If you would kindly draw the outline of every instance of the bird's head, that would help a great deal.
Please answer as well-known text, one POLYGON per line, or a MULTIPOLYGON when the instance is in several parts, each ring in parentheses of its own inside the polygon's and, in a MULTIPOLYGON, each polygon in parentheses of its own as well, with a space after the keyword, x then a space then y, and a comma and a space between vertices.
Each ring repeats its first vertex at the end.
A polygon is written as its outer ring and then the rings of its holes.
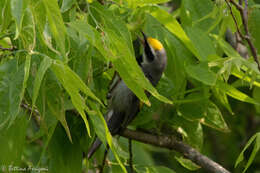
POLYGON ((143 57, 143 63, 149 65, 153 70, 157 70, 161 71, 161 73, 163 72, 166 66, 167 62, 167 57, 166 52, 161 42, 158 40, 154 38, 148 37, 142 32, 144 39, 143 44, 144 48, 143 57))

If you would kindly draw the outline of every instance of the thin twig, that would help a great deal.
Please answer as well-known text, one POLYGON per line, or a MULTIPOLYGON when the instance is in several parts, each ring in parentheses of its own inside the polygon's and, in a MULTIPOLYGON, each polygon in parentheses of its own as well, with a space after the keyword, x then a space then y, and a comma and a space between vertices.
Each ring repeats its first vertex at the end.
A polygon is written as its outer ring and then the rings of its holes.
POLYGON ((135 140, 145 143, 160 147, 169 149, 174 150, 183 154, 184 156, 203 168, 208 171, 214 173, 230 173, 230 172, 217 163, 212 160, 206 156, 203 155, 195 149, 184 143, 175 139, 175 137, 171 136, 154 135, 138 131, 128 130, 130 129, 125 129, 122 133, 121 131, 121 136, 135 140))
POLYGON ((239 10, 243 10, 243 6, 237 3, 233 0, 228 0, 239 10))
POLYGON ((24 110, 29 112, 32 116, 38 127, 40 127, 41 123, 41 119, 39 111, 37 109, 33 109, 27 104, 23 101, 20 106, 22 106, 20 107, 24 109, 24 110))
POLYGON ((228 0, 225 0, 229 8, 230 12, 232 18, 235 23, 236 28, 238 33, 241 38, 245 38, 244 37, 239 28, 238 23, 233 13, 231 5, 230 6, 229 2, 226 1, 228 0))
POLYGON ((129 159, 130 173, 134 173, 133 164, 133 160, 132 145, 132 141, 129 137, 128 141, 129 153, 129 159))
POLYGON ((104 155, 103 159, 102 164, 99 170, 99 173, 103 173, 104 167, 105 167, 106 159, 109 149, 109 145, 107 144, 104 154, 104 155))
MULTIPOLYGON (((260 69, 260 65, 257 54, 257 50, 252 41, 251 38, 249 31, 248 24, 248 2, 247 0, 243 1, 245 2, 245 6, 244 9, 242 5, 237 3, 233 0, 229 0, 229 2, 233 4, 239 11, 242 19, 243 26, 245 31, 245 35, 241 34, 240 30, 239 29, 238 25, 235 18, 230 5, 227 1, 228 0, 225 0, 230 9, 230 12, 233 19, 236 25, 237 29, 238 32, 242 39, 246 40, 249 46, 253 56, 254 60, 257 64, 259 71, 260 69)), ((241 1, 238 2, 241 3, 241 1)))

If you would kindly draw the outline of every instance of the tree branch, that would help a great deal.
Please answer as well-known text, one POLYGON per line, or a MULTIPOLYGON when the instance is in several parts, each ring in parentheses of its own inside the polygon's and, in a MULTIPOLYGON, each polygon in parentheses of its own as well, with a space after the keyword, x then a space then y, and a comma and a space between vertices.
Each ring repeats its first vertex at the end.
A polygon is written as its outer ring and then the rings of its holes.
POLYGON ((9 48, 5 48, 0 45, 0 50, 5 51, 14 51, 18 49, 15 47, 9 48))
POLYGON ((165 148, 179 152, 192 161, 206 170, 207 170, 213 173, 230 173, 230 172, 217 163, 212 160, 206 156, 203 155, 199 152, 193 148, 188 145, 183 143, 183 142, 177 140, 172 136, 164 136, 160 135, 160 136, 150 134, 142 132, 125 129, 125 130, 121 132, 121 136, 138 141, 156 146, 160 147, 165 148))
POLYGON ((240 32, 239 27, 232 11, 230 4, 225 0, 230 9, 230 13, 234 21, 237 28, 237 30, 242 39, 246 40, 252 53, 254 60, 257 64, 259 71, 260 69, 260 65, 257 54, 257 50, 252 41, 251 38, 249 31, 248 24, 248 1, 246 0, 244 0, 245 4, 245 6, 243 9, 242 2, 241 0, 238 3, 233 0, 229 0, 229 2, 233 4, 239 11, 242 19, 243 25, 245 31, 245 35, 244 35, 240 32))
MULTIPOLYGON (((184 156, 203 168, 213 173, 230 173, 230 172, 217 163, 212 160, 206 156, 203 155, 195 149, 184 143, 175 139, 176 138, 172 136, 160 135, 156 135, 148 133, 126 129, 120 133, 121 136, 138 141, 156 146, 163 148, 168 148, 166 149, 174 150, 184 155, 184 156)), ((20 106, 31 113, 32 112, 33 117, 38 117, 39 113, 37 110, 32 110, 27 104, 23 103, 20 106)), ((40 125, 39 121, 41 120, 37 119, 36 120, 40 125)), ((103 167, 104 165, 104 159, 103 161, 103 167)))

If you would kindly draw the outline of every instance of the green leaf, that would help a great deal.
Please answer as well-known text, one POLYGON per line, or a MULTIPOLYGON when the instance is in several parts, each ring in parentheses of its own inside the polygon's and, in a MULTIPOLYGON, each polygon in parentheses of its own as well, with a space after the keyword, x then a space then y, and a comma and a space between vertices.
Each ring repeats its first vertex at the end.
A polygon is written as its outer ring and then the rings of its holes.
POLYGON ((259 32, 260 24, 260 9, 253 9, 251 12, 250 10, 248 22, 249 27, 249 31, 252 37, 252 42, 253 40, 254 45, 258 51, 258 55, 259 54, 260 48, 260 30, 259 32))
POLYGON ((22 26, 22 28, 19 36, 23 46, 28 52, 30 52, 35 48, 36 42, 36 36, 35 25, 35 21, 32 14, 31 10, 28 7, 24 12, 22 26))
POLYGON ((22 90, 20 96, 20 100, 19 104, 21 103, 24 95, 25 90, 27 85, 27 81, 29 77, 31 62, 31 56, 29 53, 26 57, 24 69, 24 77, 22 90))
POLYGON ((11 1, 9 0, 1 0, 0 5, 0 9, 2 16, 1 14, 0 21, 0 33, 6 30, 6 29, 10 24, 12 21, 11 7, 10 3, 11 5, 11 1))
MULTIPOLYGON (((179 110, 181 114, 184 118, 186 118, 190 120, 198 120, 204 117, 205 111, 206 113, 206 109, 208 102, 208 96, 206 96, 200 93, 191 93, 186 97, 184 98, 183 102, 184 103, 179 106, 179 110)), ((175 102, 178 103, 178 102, 179 101, 175 102)))
POLYGON ((61 53, 62 57, 63 60, 67 60, 65 46, 66 33, 66 29, 63 21, 62 16, 59 9, 58 2, 59 1, 53 0, 45 0, 43 1, 46 11, 46 13, 49 25, 53 36, 56 42, 56 44, 59 49, 61 53))
POLYGON ((82 171, 82 152, 79 141, 78 139, 75 139, 73 143, 70 142, 66 136, 66 133, 64 133, 63 128, 59 125, 58 125, 55 130, 53 135, 48 146, 48 151, 50 159, 49 171, 51 172, 62 173, 69 173, 73 172, 78 173, 82 171))
POLYGON ((55 84, 57 85, 52 85, 52 87, 46 88, 46 100, 48 107, 47 107, 51 114, 57 118, 60 122, 64 128, 70 141, 71 142, 72 142, 72 138, 71 135, 70 130, 67 123, 65 113, 65 107, 64 103, 65 98, 63 93, 61 89, 57 83, 55 84))
POLYGON ((52 65, 53 61, 53 60, 46 56, 45 56, 41 63, 39 68, 36 74, 35 78, 33 91, 32 104, 32 108, 34 108, 35 103, 38 96, 40 87, 44 76, 48 68, 52 65))
POLYGON ((175 158, 181 165, 189 170, 194 171, 199 169, 201 167, 197 165, 188 159, 187 159, 183 157, 178 157, 176 156, 175 158))
POLYGON ((210 70, 207 63, 200 63, 196 65, 189 65, 185 66, 185 69, 188 75, 197 80, 207 85, 214 86, 216 84, 217 76, 215 73, 210 70))
POLYGON ((61 12, 63 13, 71 8, 72 6, 76 1, 77 0, 63 0, 61 8, 61 12))
MULTIPOLYGON (((213 39, 214 37, 221 48, 222 48, 226 55, 230 57, 230 59, 227 59, 226 63, 230 63, 238 69, 240 69, 242 66, 243 65, 257 74, 260 74, 259 69, 258 71, 257 65, 254 61, 252 62, 249 61, 240 56, 240 55, 233 47, 220 37, 213 35, 213 39)), ((247 70, 246 68, 245 70, 247 70)))
POLYGON ((197 120, 196 121, 192 120, 187 120, 187 119, 184 114, 183 116, 173 116, 175 117, 170 120, 171 125, 181 134, 185 142, 186 143, 197 149, 199 151, 202 149, 203 145, 203 131, 201 123, 197 120))
POLYGON ((212 24, 214 20, 213 20, 209 18, 211 13, 214 12, 213 8, 214 6, 211 0, 194 0, 192 1, 188 0, 184 0, 182 1, 181 12, 181 21, 182 21, 184 26, 191 26, 195 24, 206 31, 208 27, 210 27, 212 24))
POLYGON ((0 153, 1 151, 0 159, 0 163, 7 166, 10 165, 14 165, 18 166, 21 165, 22 157, 24 151, 24 147, 26 143, 26 135, 28 123, 29 123, 28 118, 29 116, 25 114, 25 113, 21 111, 18 116, 18 118, 14 120, 13 124, 8 128, 0 129, 0 153))
MULTIPOLYGON (((258 102, 260 102, 260 88, 258 87, 254 87, 253 92, 253 98, 258 102)), ((260 113, 260 105, 255 105, 256 111, 258 113, 260 113)))
POLYGON ((235 167, 237 167, 237 166, 240 162, 244 160, 244 153, 249 146, 251 145, 254 140, 255 140, 254 148, 253 149, 251 153, 248 161, 243 171, 243 173, 246 172, 246 171, 252 163, 256 155, 260 148, 260 133, 256 133, 255 135, 251 137, 242 151, 238 157, 235 164, 235 167))
POLYGON ((24 68, 24 64, 22 64, 18 66, 17 63, 17 59, 12 59, 0 65, 0 116, 0 130, 9 120, 9 125, 11 125, 17 116, 20 109, 20 105, 22 89, 23 85, 25 69, 24 68))
POLYGON ((87 130, 90 136, 90 131, 87 119, 84 111, 88 109, 85 103, 85 98, 82 97, 81 92, 93 99, 102 105, 104 105, 102 103, 92 92, 85 84, 76 73, 69 68, 69 67, 58 60, 57 60, 52 64, 51 68, 59 80, 70 96, 73 104, 81 116, 85 123, 87 130))
POLYGON ((31 3, 30 8, 32 12, 36 24, 35 27, 39 30, 40 36, 44 36, 42 35, 45 27, 46 21, 46 11, 44 6, 44 2, 42 1, 35 0, 31 0, 30 3, 31 3))
POLYGON ((197 51, 200 56, 201 59, 198 60, 203 61, 208 61, 210 55, 214 55, 216 54, 216 50, 215 49, 212 41, 206 33, 207 32, 202 32, 204 31, 199 28, 195 27, 186 27, 185 30, 190 39, 197 51))
POLYGON ((213 102, 209 102, 209 103, 205 117, 200 122, 203 124, 216 129, 223 132, 228 132, 230 131, 222 115, 222 114, 219 109, 213 102))
POLYGON ((229 103, 226 93, 221 90, 222 89, 216 88, 212 88, 212 91, 214 95, 227 110, 232 114, 234 114, 229 103))
POLYGON ((234 87, 224 82, 220 81, 218 81, 216 87, 220 89, 228 95, 234 98, 243 102, 252 103, 250 104, 260 105, 260 103, 258 102, 254 99, 250 97, 244 93, 240 91, 234 87))
POLYGON ((11 8, 12 16, 14 17, 16 24, 16 34, 15 38, 17 39, 21 31, 23 18, 24 12, 26 7, 28 3, 28 0, 11 0, 11 8))
POLYGON ((234 70, 233 68, 232 75, 233 75, 238 78, 249 83, 253 82, 252 83, 252 84, 258 87, 260 87, 260 82, 253 80, 252 77, 247 74, 246 75, 243 71, 239 71, 235 68, 234 70))
POLYGON ((159 4, 168 2, 171 0, 127 0, 128 6, 131 8, 135 8, 139 6, 150 5, 155 4, 159 4))

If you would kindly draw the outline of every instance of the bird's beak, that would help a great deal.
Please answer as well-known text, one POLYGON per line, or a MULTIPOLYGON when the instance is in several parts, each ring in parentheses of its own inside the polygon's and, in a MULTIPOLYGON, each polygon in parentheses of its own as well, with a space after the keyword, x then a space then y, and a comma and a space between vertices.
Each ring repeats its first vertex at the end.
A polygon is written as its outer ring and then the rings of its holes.
POLYGON ((143 43, 144 51, 145 53, 147 58, 149 61, 153 61, 154 57, 153 53, 149 44, 147 40, 147 36, 144 34, 145 33, 141 31, 141 32, 143 36, 144 40, 141 41, 142 45, 143 43))
POLYGON ((143 36, 143 39, 139 39, 143 45, 145 47, 149 47, 149 45, 147 41, 147 37, 145 33, 142 31, 141 32, 143 36))
POLYGON ((143 31, 141 31, 142 34, 144 38, 144 40, 147 40, 147 36, 145 35, 143 31))

